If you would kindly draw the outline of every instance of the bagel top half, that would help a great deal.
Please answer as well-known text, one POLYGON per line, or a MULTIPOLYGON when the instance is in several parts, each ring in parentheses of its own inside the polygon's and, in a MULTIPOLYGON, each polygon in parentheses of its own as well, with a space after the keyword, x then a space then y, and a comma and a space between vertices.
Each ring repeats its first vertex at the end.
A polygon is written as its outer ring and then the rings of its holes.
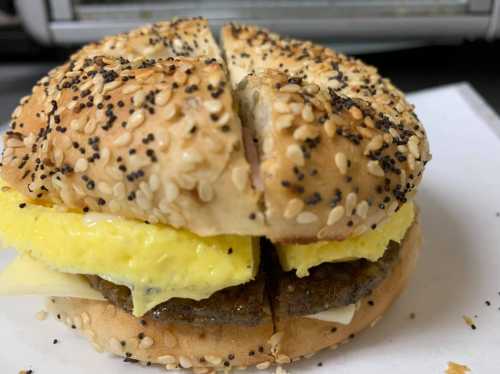
POLYGON ((10 130, 5 134, 1 176, 8 184, 35 201, 60 205, 72 210, 102 212, 187 229, 202 236, 224 234, 264 236, 278 242, 307 242, 319 239, 336 240, 374 228, 411 197, 420 181, 425 164, 430 158, 425 132, 411 106, 390 82, 380 77, 374 68, 311 43, 284 39, 252 27, 228 25, 222 31, 227 68, 204 20, 194 19, 152 25, 86 46, 36 84, 31 95, 24 98, 13 114, 10 130))

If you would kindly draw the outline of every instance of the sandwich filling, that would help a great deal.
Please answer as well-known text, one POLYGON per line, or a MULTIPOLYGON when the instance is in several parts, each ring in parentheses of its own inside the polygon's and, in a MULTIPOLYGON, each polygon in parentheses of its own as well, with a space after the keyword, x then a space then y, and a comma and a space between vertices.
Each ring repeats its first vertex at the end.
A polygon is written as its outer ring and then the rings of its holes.
MULTIPOLYGON (((155 225, 106 215, 69 212, 53 207, 35 204, 2 182, 0 188, 0 238, 4 245, 15 248, 22 255, 3 274, 0 280, 0 294, 40 294, 97 298, 95 290, 138 317, 150 312, 160 319, 170 320, 201 321, 214 320, 213 313, 221 305, 227 305, 237 319, 234 309, 240 311, 240 321, 258 321, 266 312, 255 306, 265 303, 264 284, 259 273, 259 264, 262 257, 268 269, 284 269, 271 284, 297 282, 298 277, 304 277, 306 288, 316 273, 325 267, 334 266, 327 272, 342 274, 345 262, 357 268, 363 268, 384 258, 387 249, 401 241, 414 219, 414 206, 409 202, 377 228, 362 235, 335 242, 322 242, 305 245, 273 245, 265 243, 261 255, 257 239, 247 236, 228 235, 212 237, 201 237, 187 231, 160 224, 155 225), (50 287, 37 287, 35 282, 12 277, 20 269, 43 275, 38 278, 53 279, 56 286, 66 282, 73 293, 55 288, 50 293, 50 287), (192 310, 203 311, 203 318, 192 310), (278 256, 269 256, 276 248, 278 256), (296 275, 289 271, 295 269, 296 275), (342 262, 337 265, 331 262, 342 262)), ((307 308, 297 313, 312 314, 333 307, 346 306, 359 298, 348 291, 351 296, 342 301, 328 303, 323 300, 320 307, 307 308)), ((292 297, 301 298, 301 294, 287 293, 287 301, 292 297)))

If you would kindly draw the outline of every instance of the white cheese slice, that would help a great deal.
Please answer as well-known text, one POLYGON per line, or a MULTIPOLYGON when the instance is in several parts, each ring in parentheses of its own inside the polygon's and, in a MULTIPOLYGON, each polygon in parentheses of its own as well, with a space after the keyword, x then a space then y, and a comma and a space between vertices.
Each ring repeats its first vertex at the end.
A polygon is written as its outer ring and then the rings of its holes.
POLYGON ((311 315, 306 316, 306 318, 315 319, 323 321, 339 323, 344 325, 348 325, 352 320, 357 308, 356 309, 356 304, 352 304, 342 307, 334 308, 311 315))
POLYGON ((51 269, 27 255, 20 255, 13 260, 0 274, 0 296, 27 295, 69 297, 98 300, 105 300, 101 293, 91 287, 87 281, 80 275, 70 274, 59 272, 51 269))

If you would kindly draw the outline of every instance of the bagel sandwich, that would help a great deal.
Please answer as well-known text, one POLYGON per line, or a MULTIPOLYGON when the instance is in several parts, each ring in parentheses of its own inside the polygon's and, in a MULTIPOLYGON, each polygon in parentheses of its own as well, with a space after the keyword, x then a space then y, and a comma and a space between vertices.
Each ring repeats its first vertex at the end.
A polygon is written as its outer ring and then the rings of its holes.
POLYGON ((413 200, 425 166, 431 158, 425 130, 404 95, 370 65, 310 42, 288 39, 254 26, 227 24, 221 30, 221 52, 205 19, 197 18, 158 23, 87 45, 41 79, 15 110, 4 139, 0 173, 0 239, 4 246, 15 248, 19 256, 0 273, 0 295, 47 295, 47 309, 58 319, 88 338, 96 349, 122 356, 126 361, 165 365, 166 369, 187 368, 199 373, 254 366, 260 369, 290 363, 328 347, 336 347, 379 320, 404 287, 416 261, 421 239, 417 207, 413 200))

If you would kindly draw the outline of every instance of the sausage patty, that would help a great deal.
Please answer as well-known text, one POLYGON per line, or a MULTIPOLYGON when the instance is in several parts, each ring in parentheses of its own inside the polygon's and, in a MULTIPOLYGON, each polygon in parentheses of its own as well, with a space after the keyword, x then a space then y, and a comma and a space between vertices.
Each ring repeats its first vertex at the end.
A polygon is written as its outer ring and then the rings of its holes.
POLYGON ((395 242, 390 242, 384 254, 378 261, 374 262, 363 259, 348 262, 324 263, 309 270, 308 277, 298 278, 294 272, 283 272, 279 266, 268 280, 274 314, 279 318, 285 318, 291 316, 303 316, 318 313, 333 308, 340 307, 355 303, 364 297, 368 296, 387 276, 399 260, 399 244, 395 242))
MULTIPOLYGON (((309 277, 299 278, 292 272, 283 272, 270 242, 263 241, 261 247, 263 265, 256 279, 245 284, 231 287, 218 291, 206 299, 198 301, 189 299, 173 298, 153 308, 148 314, 155 319, 166 322, 185 322, 195 324, 224 324, 257 325, 271 318, 270 303, 275 316, 281 318, 289 316, 301 316, 313 314, 332 308, 353 304, 371 293, 386 277, 399 260, 399 244, 391 241, 383 256, 378 261, 373 262, 363 259, 348 262, 324 263, 311 269, 309 277)), ((128 312, 132 312, 132 302, 130 290, 124 286, 116 285, 97 276, 87 276, 90 284, 112 303, 128 312)))
MULTIPOLYGON (((219 290, 208 298, 203 300, 197 301, 191 299, 175 298, 169 300, 156 306, 148 313, 152 318, 165 322, 184 322, 201 325, 208 324, 225 324, 256 325, 270 318, 269 298, 266 293, 264 272, 260 271, 256 279, 248 283, 219 290)), ((109 282, 97 276, 86 276, 92 286, 98 290, 112 303, 130 313, 133 307, 131 293, 129 288, 109 282)))

